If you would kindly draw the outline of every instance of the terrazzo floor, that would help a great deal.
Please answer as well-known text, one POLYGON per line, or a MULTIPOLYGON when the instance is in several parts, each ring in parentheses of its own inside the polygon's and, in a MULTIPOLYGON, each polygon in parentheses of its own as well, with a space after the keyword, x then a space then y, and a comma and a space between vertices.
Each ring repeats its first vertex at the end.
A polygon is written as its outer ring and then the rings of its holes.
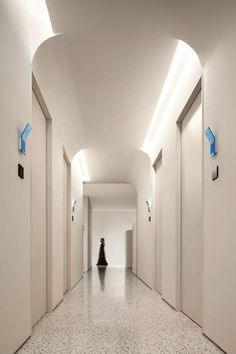
POLYGON ((63 302, 50 314, 46 314, 40 322, 34 327, 32 336, 17 353, 22 354, 28 353, 33 354, 43 353, 48 354, 75 354, 79 353, 88 354, 97 353, 121 354, 126 353, 155 354, 180 354, 223 353, 215 345, 202 335, 200 328, 182 313, 178 313, 165 303, 157 293, 149 288, 128 270, 108 268, 106 269, 94 269, 88 273, 84 277, 72 291, 66 294, 63 302))

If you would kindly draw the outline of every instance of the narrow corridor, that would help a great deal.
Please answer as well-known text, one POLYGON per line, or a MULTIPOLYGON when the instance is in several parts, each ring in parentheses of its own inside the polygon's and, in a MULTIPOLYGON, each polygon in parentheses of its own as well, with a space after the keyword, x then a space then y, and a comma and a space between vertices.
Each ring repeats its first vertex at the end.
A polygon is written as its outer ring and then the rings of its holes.
POLYGON ((212 353, 222 353, 215 345, 202 335, 201 330, 198 326, 182 313, 178 313, 165 303, 157 293, 149 288, 128 270, 114 268, 100 269, 94 269, 88 273, 84 277, 74 289, 66 295, 63 302, 50 314, 46 314, 42 320, 34 327, 32 336, 17 353, 44 354, 107 353, 111 354, 118 353, 140 353, 144 354, 151 353, 174 354, 180 353, 189 354, 212 353))

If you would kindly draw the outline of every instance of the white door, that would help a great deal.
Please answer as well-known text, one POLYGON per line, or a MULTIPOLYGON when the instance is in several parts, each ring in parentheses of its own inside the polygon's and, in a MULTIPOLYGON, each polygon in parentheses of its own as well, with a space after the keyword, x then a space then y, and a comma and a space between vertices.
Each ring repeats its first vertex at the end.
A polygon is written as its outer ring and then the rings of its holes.
POLYGON ((83 271, 86 272, 88 271, 88 216, 88 197, 84 197, 83 200, 83 271))
POLYGON ((162 293, 162 241, 162 211, 161 182, 161 171, 162 159, 160 159, 156 166, 156 193, 155 191, 156 197, 156 204, 155 209, 156 213, 155 218, 155 283, 156 289, 161 295, 162 293))
POLYGON ((32 324, 34 325, 46 313, 46 120, 42 111, 33 92, 32 94, 32 125, 31 160, 31 250, 32 254, 31 259, 31 265, 32 269, 31 274, 32 310, 32 324))
POLYGON ((132 247, 133 237, 133 230, 128 230, 125 235, 126 239, 126 267, 128 268, 132 268, 132 251, 133 245, 132 247))
POLYGON ((182 123, 182 311, 201 326, 202 322, 202 265, 203 251, 202 228, 202 115, 201 96, 199 94, 182 123))
POLYGON ((137 272, 137 261, 136 257, 137 249, 137 239, 136 224, 133 225, 132 234, 132 271, 136 276, 137 272))
POLYGON ((64 293, 66 293, 68 289, 68 166, 66 161, 64 157, 63 159, 63 287, 64 293))

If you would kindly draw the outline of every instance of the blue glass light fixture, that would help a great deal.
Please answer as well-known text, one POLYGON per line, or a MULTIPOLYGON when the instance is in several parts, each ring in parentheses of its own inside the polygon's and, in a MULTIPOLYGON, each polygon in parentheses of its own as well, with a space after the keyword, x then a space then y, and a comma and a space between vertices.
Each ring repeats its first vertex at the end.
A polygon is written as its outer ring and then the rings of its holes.
POLYGON ((208 127, 209 128, 205 129, 204 133, 207 138, 210 145, 210 157, 213 158, 216 154, 216 139, 210 128, 208 127))
POLYGON ((32 129, 32 127, 30 123, 28 123, 20 136, 20 148, 19 148, 22 154, 26 155, 26 142, 29 135, 32 129))

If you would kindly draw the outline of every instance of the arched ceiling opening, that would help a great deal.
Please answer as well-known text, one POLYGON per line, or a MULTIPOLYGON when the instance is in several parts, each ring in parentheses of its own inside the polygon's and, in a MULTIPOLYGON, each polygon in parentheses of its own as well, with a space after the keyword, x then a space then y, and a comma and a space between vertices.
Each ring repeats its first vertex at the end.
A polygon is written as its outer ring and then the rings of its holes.
POLYGON ((41 46, 34 59, 33 69, 51 114, 57 121, 65 140, 70 148, 69 155, 73 156, 77 151, 84 149, 91 182, 127 182, 134 153, 142 147, 159 98, 161 94, 178 42, 177 38, 183 39, 197 51, 203 64, 213 47, 217 37, 225 26, 224 20, 232 12, 233 1, 223 2, 219 0, 180 1, 166 0, 70 0, 46 0, 54 33, 63 33, 63 36, 56 37, 41 46))
POLYGON ((85 183, 84 186, 84 195, 89 197, 91 203, 94 210, 131 210, 136 208, 136 190, 131 184, 125 183, 85 183))

